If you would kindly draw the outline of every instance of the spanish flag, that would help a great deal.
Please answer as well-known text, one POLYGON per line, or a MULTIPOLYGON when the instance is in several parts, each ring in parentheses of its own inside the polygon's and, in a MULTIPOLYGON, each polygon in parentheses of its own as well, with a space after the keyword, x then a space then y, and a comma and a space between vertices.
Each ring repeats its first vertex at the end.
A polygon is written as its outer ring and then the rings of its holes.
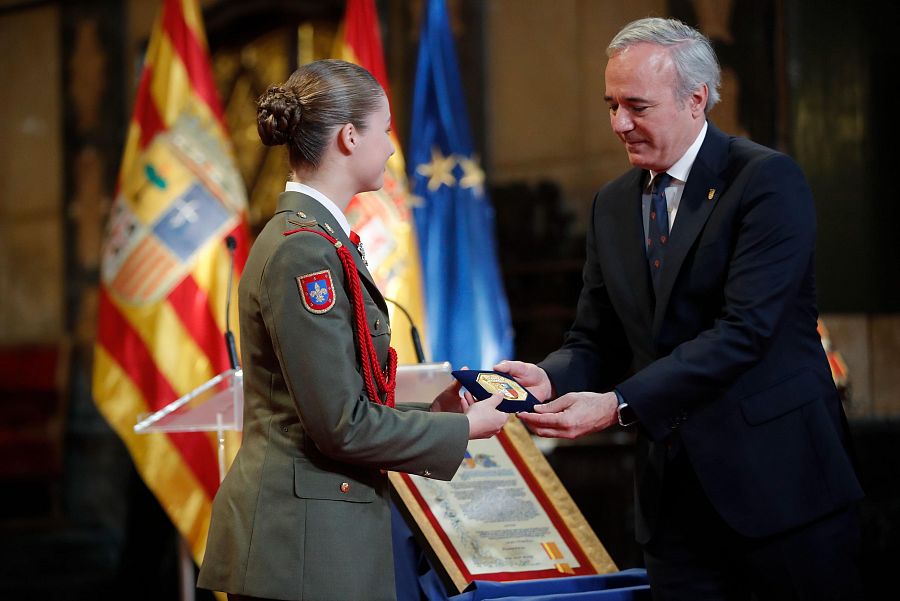
MULTIPOLYGON (((392 132, 392 140, 397 150, 388 162, 382 190, 357 195, 347 207, 348 220, 364 242, 370 270, 383 294, 404 308, 424 339, 425 320, 421 266, 418 244, 410 208, 410 197, 405 174, 405 163, 396 134, 392 132)), ((343 24, 335 40, 334 57, 358 64, 368 70, 379 82, 391 101, 376 10, 373 0, 347 0, 343 24)), ((409 323, 406 316, 397 317, 396 305, 388 302, 393 329, 392 344, 397 351, 399 363, 416 363, 416 356, 411 337, 407 335, 404 325, 409 323)))
MULTIPOLYGON (((204 552, 212 500, 219 484, 215 438, 208 433, 134 433, 137 416, 158 410, 231 367, 223 337, 231 261, 225 241, 229 235, 236 240, 235 275, 241 272, 250 243, 246 222, 246 193, 234 161, 214 81, 201 14, 196 0, 166 0, 151 35, 119 173, 117 194, 111 212, 103 252, 97 338, 92 389, 97 407, 125 443, 138 470, 192 550, 198 562, 204 552)), ((231 320, 236 323, 236 291, 232 291, 231 320)))

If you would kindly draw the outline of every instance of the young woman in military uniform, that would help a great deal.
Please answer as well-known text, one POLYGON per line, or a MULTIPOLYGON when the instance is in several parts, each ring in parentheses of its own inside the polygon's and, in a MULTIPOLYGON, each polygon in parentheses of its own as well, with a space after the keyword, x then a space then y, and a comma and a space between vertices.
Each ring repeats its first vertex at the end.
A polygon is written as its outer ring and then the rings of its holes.
POLYGON ((330 59, 302 66, 283 85, 271 87, 258 101, 258 130, 264 145, 288 145, 292 174, 275 212, 253 245, 238 290, 244 385, 244 426, 242 446, 215 499, 207 547, 198 586, 229 593, 229 599, 279 599, 312 601, 393 600, 395 596, 387 470, 401 471, 449 481, 461 463, 469 439, 493 436, 505 424, 507 415, 496 410, 500 397, 472 404, 451 387, 421 411, 393 406, 396 365, 385 302, 371 278, 342 210, 355 194, 382 187, 385 163, 394 150, 390 137, 390 112, 386 96, 376 80, 360 66, 330 59))

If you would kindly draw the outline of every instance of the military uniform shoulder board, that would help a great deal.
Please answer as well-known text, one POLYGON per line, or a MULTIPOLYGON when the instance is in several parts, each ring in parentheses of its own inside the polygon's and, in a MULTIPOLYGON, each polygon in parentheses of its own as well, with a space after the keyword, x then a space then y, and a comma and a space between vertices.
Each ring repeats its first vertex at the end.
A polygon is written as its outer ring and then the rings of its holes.
POLYGON ((312 313, 317 314, 322 314, 327 312, 335 305, 335 295, 332 277, 330 271, 328 269, 299 276, 296 278, 303 303, 306 309, 312 313))
POLYGON ((307 217, 305 213, 298 212, 290 215, 287 219, 287 222, 292 225, 302 228, 307 228, 316 226, 318 223, 316 219, 307 217))

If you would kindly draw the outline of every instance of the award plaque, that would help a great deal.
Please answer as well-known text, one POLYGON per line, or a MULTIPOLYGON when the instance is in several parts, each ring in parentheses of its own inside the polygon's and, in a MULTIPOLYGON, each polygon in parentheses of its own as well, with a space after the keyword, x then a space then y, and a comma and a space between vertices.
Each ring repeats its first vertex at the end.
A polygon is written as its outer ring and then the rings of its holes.
POLYGON ((450 590, 461 592, 474 580, 511 581, 611 573, 618 569, 522 424, 513 415, 500 434, 490 439, 469 441, 464 461, 452 481, 446 482, 403 473, 390 472, 390 479, 401 502, 397 503, 415 533, 450 590))
POLYGON ((498 406, 498 410, 510 413, 515 413, 525 411, 530 411, 541 402, 509 375, 495 371, 475 370, 458 370, 450 373, 478 400, 483 400, 498 392, 504 398, 498 406))

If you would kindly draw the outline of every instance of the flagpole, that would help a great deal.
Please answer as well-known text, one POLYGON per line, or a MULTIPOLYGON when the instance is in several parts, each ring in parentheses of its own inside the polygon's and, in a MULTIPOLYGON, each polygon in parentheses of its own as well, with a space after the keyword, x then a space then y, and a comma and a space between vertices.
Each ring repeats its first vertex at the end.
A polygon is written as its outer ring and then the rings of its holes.
POLYGON ((196 583, 195 566, 190 548, 185 538, 178 533, 179 580, 179 599, 182 601, 194 601, 196 594, 196 583))

